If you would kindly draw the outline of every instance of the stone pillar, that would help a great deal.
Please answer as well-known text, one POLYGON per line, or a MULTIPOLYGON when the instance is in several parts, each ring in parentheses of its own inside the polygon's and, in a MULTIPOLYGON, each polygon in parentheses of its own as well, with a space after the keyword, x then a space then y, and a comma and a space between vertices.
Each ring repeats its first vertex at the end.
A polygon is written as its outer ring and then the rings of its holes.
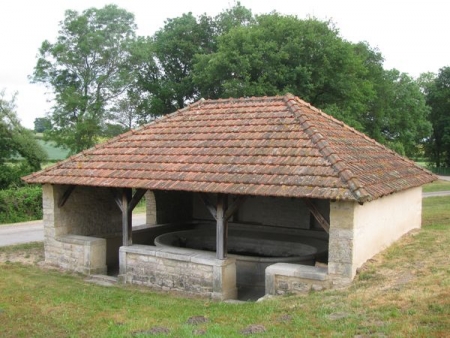
POLYGON ((156 225, 157 221, 156 206, 155 196, 153 192, 149 190, 148 190, 145 195, 146 209, 146 224, 149 225, 156 225))
POLYGON ((328 273, 332 275, 333 282, 347 284, 352 280, 356 273, 356 269, 353 265, 354 216, 355 202, 340 201, 330 202, 330 223, 329 244, 328 267, 328 273))

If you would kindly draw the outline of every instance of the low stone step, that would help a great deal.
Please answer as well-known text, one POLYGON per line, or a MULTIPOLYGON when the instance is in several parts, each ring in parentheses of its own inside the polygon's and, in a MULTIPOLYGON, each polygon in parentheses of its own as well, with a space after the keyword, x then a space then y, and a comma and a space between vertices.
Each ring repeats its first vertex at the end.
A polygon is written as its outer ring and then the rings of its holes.
POLYGON ((91 275, 85 279, 85 281, 99 285, 106 286, 111 286, 117 284, 118 280, 118 278, 113 276, 101 275, 91 275))

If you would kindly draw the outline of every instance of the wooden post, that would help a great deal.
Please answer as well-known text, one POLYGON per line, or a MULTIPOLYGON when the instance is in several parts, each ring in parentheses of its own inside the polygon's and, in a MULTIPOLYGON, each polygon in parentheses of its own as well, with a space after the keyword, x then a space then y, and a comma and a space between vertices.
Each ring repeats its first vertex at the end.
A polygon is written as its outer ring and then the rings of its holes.
POLYGON ((132 198, 132 188, 124 188, 122 191, 122 218, 123 246, 132 246, 132 210, 129 210, 128 206, 132 198))
POLYGON ((216 236, 216 259, 225 259, 227 256, 227 249, 228 227, 228 221, 225 217, 225 213, 227 209, 227 195, 222 194, 218 194, 217 197, 216 220, 217 221, 216 236))

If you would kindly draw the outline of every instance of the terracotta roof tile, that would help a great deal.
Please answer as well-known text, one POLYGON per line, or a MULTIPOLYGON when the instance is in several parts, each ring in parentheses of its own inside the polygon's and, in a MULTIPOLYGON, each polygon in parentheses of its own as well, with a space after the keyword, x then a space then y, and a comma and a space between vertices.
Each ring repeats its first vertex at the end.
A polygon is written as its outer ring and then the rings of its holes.
POLYGON ((433 181, 435 176, 411 162, 296 97, 289 95, 278 97, 210 100, 202 100, 190 106, 133 131, 126 133, 46 169, 23 178, 26 182, 121 187, 167 190, 178 190, 238 194, 354 200, 362 202, 433 181))

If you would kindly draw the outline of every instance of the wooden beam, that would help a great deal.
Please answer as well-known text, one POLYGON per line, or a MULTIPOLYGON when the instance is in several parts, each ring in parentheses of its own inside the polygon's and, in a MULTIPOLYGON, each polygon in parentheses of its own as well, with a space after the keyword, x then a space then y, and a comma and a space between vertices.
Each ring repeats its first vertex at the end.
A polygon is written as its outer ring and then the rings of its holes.
POLYGON ((224 216, 226 220, 229 220, 230 218, 238 209, 245 201, 247 198, 247 196, 239 196, 228 208, 226 211, 224 216))
POLYGON ((75 185, 70 185, 66 190, 63 195, 60 199, 58 203, 58 207, 61 208, 63 207, 72 193, 76 187, 75 185))
POLYGON ((317 208, 311 201, 310 199, 303 199, 304 202, 310 211, 318 222, 327 233, 329 233, 330 229, 330 225, 326 219, 325 219, 317 208))
POLYGON ((147 191, 146 189, 137 189, 128 206, 128 211, 131 213, 140 201, 147 191))
POLYGON ((225 212, 227 208, 227 202, 228 196, 223 194, 217 194, 217 206, 216 210, 217 210, 216 214, 217 218, 216 229, 216 259, 225 259, 227 256, 227 250, 228 228, 228 221, 225 217, 225 212))
POLYGON ((206 193, 200 193, 199 195, 201 199, 215 220, 217 220, 217 211, 215 206, 214 206, 206 193))
POLYGON ((122 191, 122 222, 123 242, 123 246, 132 246, 132 214, 129 209, 130 202, 132 198, 132 188, 123 188, 122 191))
POLYGON ((121 211, 123 211, 122 204, 122 200, 121 191, 120 189, 112 188, 110 190, 112 194, 117 205, 121 211))

